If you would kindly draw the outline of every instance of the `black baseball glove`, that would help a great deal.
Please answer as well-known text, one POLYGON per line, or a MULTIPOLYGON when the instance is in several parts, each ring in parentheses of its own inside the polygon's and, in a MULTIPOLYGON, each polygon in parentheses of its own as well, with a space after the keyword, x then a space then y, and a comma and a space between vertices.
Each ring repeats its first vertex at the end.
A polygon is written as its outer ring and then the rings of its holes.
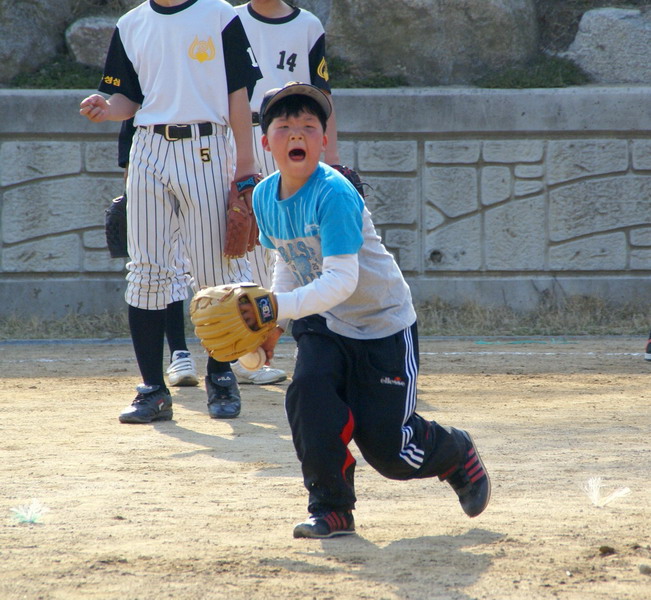
POLYGON ((107 245, 109 251, 112 258, 117 258, 128 257, 127 244, 127 237, 126 194, 112 200, 110 205, 105 211, 105 229, 107 245))
POLYGON ((336 164, 335 164, 329 166, 336 170, 344 176, 355 188, 360 195, 364 198, 366 197, 364 186, 368 185, 362 182, 358 173, 353 169, 344 165, 336 164))

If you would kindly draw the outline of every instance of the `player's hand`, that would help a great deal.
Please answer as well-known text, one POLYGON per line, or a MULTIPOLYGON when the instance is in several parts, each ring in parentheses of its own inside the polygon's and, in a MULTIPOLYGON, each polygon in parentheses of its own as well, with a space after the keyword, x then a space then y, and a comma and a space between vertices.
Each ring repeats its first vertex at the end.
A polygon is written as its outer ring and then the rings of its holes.
POLYGON ((254 329, 257 325, 252 304, 248 303, 243 303, 238 306, 239 309, 245 322, 250 329, 254 329))
POLYGON ((102 96, 98 94, 93 94, 83 100, 80 104, 79 114, 89 119, 90 121, 99 123, 107 120, 109 116, 110 107, 106 99, 102 96))
POLYGON ((272 359, 273 360, 275 347, 284 330, 277 326, 269 332, 269 334, 267 338, 260 347, 265 351, 267 359, 265 363, 268 367, 272 359))
MULTIPOLYGON (((252 304, 248 302, 244 303, 240 303, 238 307, 246 324, 251 330, 255 331, 259 329, 257 320, 256 315, 256 310, 252 304)), ((270 293, 270 295, 275 305, 276 301, 274 295, 270 293)))

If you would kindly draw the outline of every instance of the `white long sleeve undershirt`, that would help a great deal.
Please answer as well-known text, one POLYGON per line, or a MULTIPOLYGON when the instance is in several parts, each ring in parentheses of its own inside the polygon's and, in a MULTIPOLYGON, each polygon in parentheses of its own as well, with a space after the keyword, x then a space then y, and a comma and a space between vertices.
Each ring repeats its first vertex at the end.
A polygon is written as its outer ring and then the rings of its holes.
POLYGON ((291 319, 298 319, 313 314, 323 313, 343 302, 351 296, 357 287, 359 275, 358 254, 347 254, 325 257, 323 261, 322 275, 305 286, 299 286, 293 274, 282 259, 277 255, 275 266, 272 288, 278 303, 278 325, 286 330, 287 322, 291 319))

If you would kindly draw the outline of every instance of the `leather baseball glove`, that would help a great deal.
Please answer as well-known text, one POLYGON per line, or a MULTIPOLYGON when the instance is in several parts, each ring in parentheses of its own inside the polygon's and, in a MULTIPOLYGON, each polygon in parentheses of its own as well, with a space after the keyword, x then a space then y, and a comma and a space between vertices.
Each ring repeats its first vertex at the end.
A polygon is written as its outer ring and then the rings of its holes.
POLYGON ((252 193, 254 188, 261 179, 261 175, 254 174, 232 182, 228 198, 226 240, 223 253, 226 258, 239 258, 244 256, 246 252, 253 250, 258 241, 258 227, 252 207, 252 193))
POLYGON ((111 258, 117 258, 128 257, 127 244, 127 227, 126 204, 126 194, 112 200, 110 205, 105 211, 105 230, 107 245, 111 258))
POLYGON ((214 359, 222 362, 231 361, 257 349, 265 340, 272 329, 276 326, 277 310, 275 299, 269 291, 253 283, 240 283, 204 288, 195 295, 190 304, 190 315, 195 328, 195 332, 202 345, 214 359), (255 314, 256 324, 253 328, 249 327, 242 316, 239 306, 250 302, 255 314))
POLYGON ((360 195, 364 198, 366 197, 364 186, 369 184, 363 183, 358 173, 353 169, 344 165, 336 164, 331 165, 331 167, 336 170, 344 176, 355 188, 360 195))

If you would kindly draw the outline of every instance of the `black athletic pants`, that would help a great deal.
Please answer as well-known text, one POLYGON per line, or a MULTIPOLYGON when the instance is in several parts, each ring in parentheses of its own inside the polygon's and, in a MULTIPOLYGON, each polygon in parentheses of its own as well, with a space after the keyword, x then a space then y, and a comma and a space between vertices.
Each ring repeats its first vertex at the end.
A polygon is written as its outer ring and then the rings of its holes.
POLYGON ((353 509, 355 504, 354 479, 355 460, 348 449, 348 443, 353 439, 368 463, 385 477, 402 480, 431 477, 443 473, 461 460, 465 445, 457 431, 426 420, 415 413, 418 366, 418 337, 416 324, 389 337, 370 340, 359 340, 341 336, 330 331, 322 317, 314 315, 294 321, 291 332, 298 344, 298 353, 293 379, 286 394, 286 409, 296 451, 301 463, 305 486, 309 493, 309 513, 353 509))

